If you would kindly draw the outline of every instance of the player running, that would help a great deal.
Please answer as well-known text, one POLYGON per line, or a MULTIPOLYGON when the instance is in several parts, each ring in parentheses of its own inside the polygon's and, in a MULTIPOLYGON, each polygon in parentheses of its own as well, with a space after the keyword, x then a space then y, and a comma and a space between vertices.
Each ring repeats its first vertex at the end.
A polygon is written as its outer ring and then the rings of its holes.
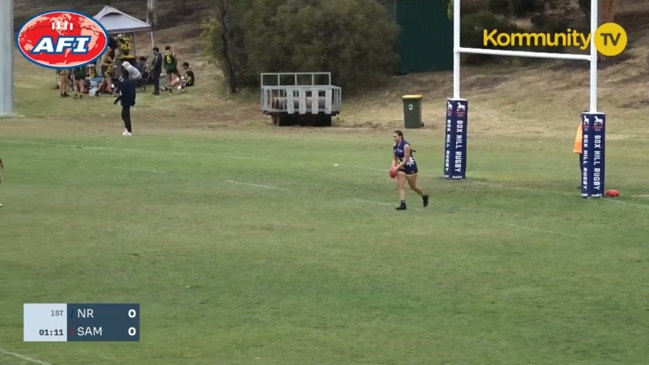
POLYGON ((392 170, 397 170, 397 185, 400 195, 400 205, 395 209, 400 210, 405 210, 407 209, 405 197, 405 182, 407 181, 411 189, 419 194, 422 198, 424 207, 427 207, 429 202, 429 197, 417 184, 418 168, 415 160, 413 154, 416 151, 412 149, 410 145, 404 138, 403 134, 400 130, 396 130, 393 136, 394 140, 393 151, 393 157, 392 170))

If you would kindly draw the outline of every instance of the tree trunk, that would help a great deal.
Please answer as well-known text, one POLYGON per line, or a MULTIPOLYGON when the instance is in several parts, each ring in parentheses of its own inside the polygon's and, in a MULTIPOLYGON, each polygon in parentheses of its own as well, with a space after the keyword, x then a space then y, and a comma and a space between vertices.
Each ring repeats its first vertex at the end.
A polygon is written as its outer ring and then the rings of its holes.
POLYGON ((599 4, 599 13, 600 17, 599 21, 599 25, 610 22, 613 22, 616 14, 618 0, 601 0, 599 4))
POLYGON ((230 12, 229 5, 227 0, 223 0, 218 6, 219 10, 219 19, 221 26, 221 32, 220 36, 222 43, 222 50, 224 62, 223 67, 223 71, 225 74, 227 80, 230 93, 236 93, 238 87, 236 73, 233 66, 231 53, 230 50, 229 34, 230 30, 230 12))
POLYGON ((186 0, 174 0, 175 4, 175 15, 184 14, 186 10, 186 0))
MULTIPOLYGON (((618 0, 599 0, 598 11, 598 25, 601 25, 605 23, 613 22, 615 17, 617 8, 618 0)), ((586 16, 586 19, 589 25, 590 23, 590 0, 578 0, 580 8, 586 16)), ((606 56, 598 53, 598 59, 602 61, 606 60, 606 56)), ((598 0, 591 0, 594 1, 598 1, 598 0)))
POLYGON ((579 6, 586 16, 586 20, 590 25, 590 1, 588 0, 578 0, 579 6))
POLYGON ((156 30, 158 26, 158 0, 147 0, 147 10, 146 19, 147 23, 151 24, 152 28, 152 30, 156 30))
MULTIPOLYGON (((617 6, 618 0, 599 0, 598 26, 609 22, 613 22, 615 17, 617 6)), ((598 57, 601 62, 607 59, 607 57, 603 55, 598 53, 598 57)))

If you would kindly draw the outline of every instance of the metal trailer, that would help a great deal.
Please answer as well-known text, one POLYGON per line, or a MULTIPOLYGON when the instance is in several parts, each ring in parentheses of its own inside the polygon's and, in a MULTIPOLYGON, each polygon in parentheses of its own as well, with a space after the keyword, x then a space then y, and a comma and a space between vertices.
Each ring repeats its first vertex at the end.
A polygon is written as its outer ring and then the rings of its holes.
POLYGON ((342 91, 340 87, 331 85, 331 72, 315 72, 311 73, 261 73, 261 108, 263 113, 271 116, 273 124, 280 126, 300 125, 313 126, 332 126, 332 116, 338 115, 341 111, 342 103, 342 91))

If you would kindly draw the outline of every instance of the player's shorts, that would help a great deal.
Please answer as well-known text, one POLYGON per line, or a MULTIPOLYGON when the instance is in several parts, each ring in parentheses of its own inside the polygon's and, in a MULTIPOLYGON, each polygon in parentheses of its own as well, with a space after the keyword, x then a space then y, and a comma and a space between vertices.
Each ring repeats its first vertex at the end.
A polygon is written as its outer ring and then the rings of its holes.
POLYGON ((415 164, 411 166, 406 165, 400 170, 403 171, 404 171, 406 175, 413 175, 418 173, 418 168, 416 164, 415 164))
POLYGON ((175 74, 179 74, 179 73, 176 67, 168 69, 166 69, 166 74, 169 75, 175 74))

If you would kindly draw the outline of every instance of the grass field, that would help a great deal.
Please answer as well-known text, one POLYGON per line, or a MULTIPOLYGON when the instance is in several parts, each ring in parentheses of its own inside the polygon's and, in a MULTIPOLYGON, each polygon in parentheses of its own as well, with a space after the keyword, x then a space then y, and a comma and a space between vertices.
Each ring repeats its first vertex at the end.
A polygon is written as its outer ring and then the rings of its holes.
MULTIPOLYGON (((416 363, 583 364, 642 363, 649 355, 646 274, 649 200, 633 196, 647 193, 647 156, 628 159, 643 147, 642 143, 610 143, 610 185, 620 188, 626 197, 618 201, 587 201, 578 197, 576 159, 554 140, 473 140, 471 144, 471 179, 463 182, 441 180, 441 139, 422 131, 409 134, 424 172, 421 182, 434 198, 429 208, 395 212, 398 196, 384 166, 389 162, 390 134, 320 131, 298 137, 269 128, 221 129, 204 136, 159 133, 128 139, 89 133, 82 136, 50 137, 48 123, 3 122, 0 144, 8 166, 3 192, 2 227, 0 344, 5 348, 56 364, 371 364, 416 363), (142 304, 142 341, 136 344, 49 344, 21 343, 23 302, 137 302, 142 304), (16 136, 13 132, 37 126, 30 139, 16 136)), ((0 364, 16 364, 16 358, 0 355, 0 364)), ((420 202, 410 195, 411 208, 420 208, 420 202)))
MULTIPOLYGON (((608 151, 608 185, 624 192, 619 200, 590 201, 579 198, 577 160, 565 139, 551 137, 517 138, 476 133, 470 140, 470 180, 449 182, 439 178, 442 166, 442 130, 406 131, 423 171, 421 183, 432 194, 432 205, 422 210, 418 199, 409 194, 411 211, 395 212, 398 195, 387 173, 391 144, 390 130, 310 129, 278 129, 268 126, 223 126, 210 129, 171 128, 168 123, 152 121, 138 108, 134 113, 137 137, 124 138, 109 98, 78 101, 57 99, 56 94, 43 97, 44 103, 67 103, 69 118, 33 117, 1 120, 0 145, 7 167, 2 189, 0 278, 0 344, 2 349, 54 364, 374 364, 413 363, 584 364, 641 363, 649 357, 647 298, 647 233, 649 158, 643 151, 647 139, 610 140, 608 151), (60 344, 22 343, 22 306, 23 302, 137 302, 142 304, 142 341, 136 344, 60 344), (99 116, 104 109, 109 115, 99 120, 78 120, 74 103, 99 116)), ((0 364, 19 364, 20 359, 3 352, 0 364)), ((143 105, 154 98, 142 95, 143 105)))
MULTIPOLYGON (((622 191, 619 199, 584 200, 580 198, 578 162, 571 148, 580 113, 587 105, 587 71, 555 63, 510 67, 467 68, 463 75, 463 93, 470 101, 468 180, 442 180, 444 99, 452 93, 447 72, 397 78, 383 90, 344 100, 343 112, 333 129, 275 128, 260 114, 255 96, 227 99, 215 93, 220 79, 199 61, 199 86, 181 95, 155 97, 140 92, 133 115, 135 137, 123 137, 119 111, 110 98, 60 99, 53 87, 54 75, 17 57, 16 84, 18 116, 0 119, 0 155, 6 164, 0 198, 0 365, 82 365, 275 364, 279 365, 444 364, 645 364, 649 359, 648 265, 649 169, 647 111, 646 37, 635 37, 648 28, 630 28, 631 59, 600 72, 600 109, 608 113, 607 187, 622 191), (42 303, 101 302, 136 302, 142 305, 142 330, 140 343, 22 343, 23 303, 42 303), (388 177, 393 129, 402 126, 400 94, 424 93, 425 128, 404 131, 416 150, 421 172, 420 183, 432 197, 426 210, 414 194, 408 192, 409 211, 394 211, 399 199, 394 182, 388 177)), ((160 39, 171 39, 172 28, 160 31, 160 39)))

